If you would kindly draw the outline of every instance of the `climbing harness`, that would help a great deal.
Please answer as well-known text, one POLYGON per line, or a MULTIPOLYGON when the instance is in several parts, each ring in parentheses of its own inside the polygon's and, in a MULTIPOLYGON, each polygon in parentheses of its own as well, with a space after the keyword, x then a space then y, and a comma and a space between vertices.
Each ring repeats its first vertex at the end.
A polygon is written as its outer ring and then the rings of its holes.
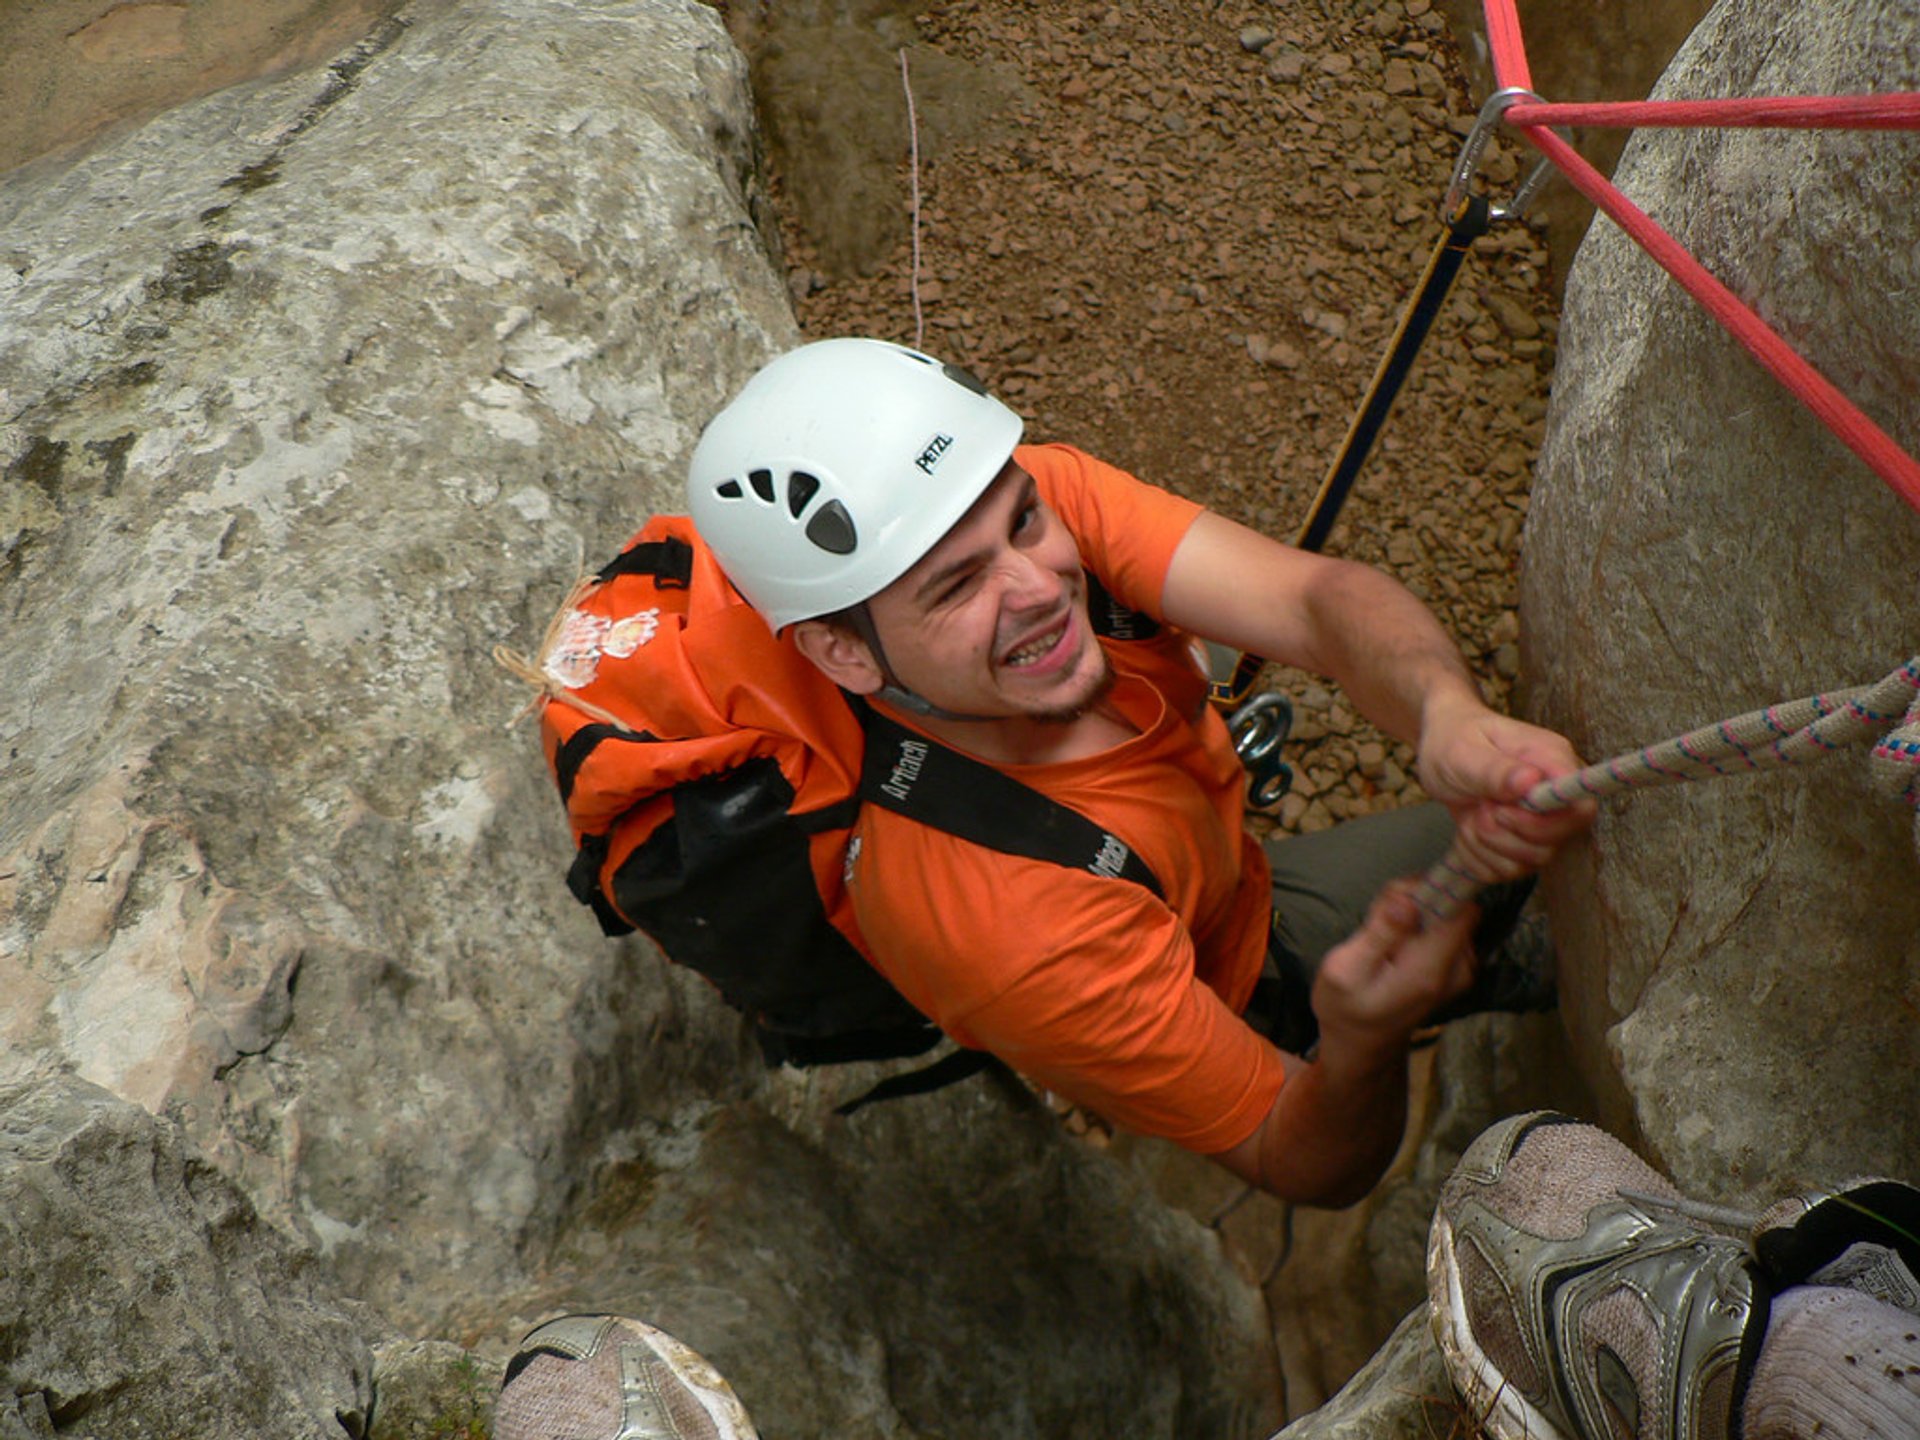
MULTIPOLYGON (((1915 845, 1920 850, 1920 654, 1873 684, 1779 704, 1721 721, 1536 785, 1520 803, 1537 814, 1558 811, 1585 797, 1598 798, 1630 790, 1740 774, 1813 760, 1878 736, 1869 761, 1877 785, 1915 809, 1915 845)), ((1414 899, 1431 920, 1442 920, 1455 913, 1490 878, 1477 873, 1457 843, 1417 884, 1414 899)))

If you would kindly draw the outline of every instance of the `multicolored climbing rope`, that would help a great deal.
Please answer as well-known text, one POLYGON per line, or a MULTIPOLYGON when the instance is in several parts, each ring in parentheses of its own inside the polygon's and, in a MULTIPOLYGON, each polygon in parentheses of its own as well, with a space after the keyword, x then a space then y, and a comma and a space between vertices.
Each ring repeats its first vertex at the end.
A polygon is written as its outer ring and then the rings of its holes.
MULTIPOLYGON (((1876 741, 1869 760, 1877 785, 1915 809, 1915 846, 1920 849, 1920 654, 1872 685, 1812 696, 1739 715, 1615 757, 1535 787, 1521 803, 1541 814, 1562 809, 1585 797, 1606 797, 1623 791, 1747 773, 1817 759, 1871 739, 1876 741)), ((1428 916, 1438 921, 1456 912, 1485 882, 1457 847, 1422 878, 1414 898, 1428 916)))

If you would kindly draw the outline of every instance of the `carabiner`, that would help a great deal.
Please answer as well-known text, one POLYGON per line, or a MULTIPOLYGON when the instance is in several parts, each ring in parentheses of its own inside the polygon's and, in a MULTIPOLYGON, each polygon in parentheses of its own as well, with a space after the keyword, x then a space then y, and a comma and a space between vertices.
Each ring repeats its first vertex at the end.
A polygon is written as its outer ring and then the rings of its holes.
MULTIPOLYGON (((1481 107, 1473 127, 1464 142, 1442 205, 1442 220, 1451 225, 1465 201, 1472 181, 1494 132, 1511 106, 1524 101, 1541 102, 1536 93, 1522 87, 1507 87, 1493 93, 1481 107)), ((1536 162, 1505 207, 1490 207, 1489 220, 1495 222, 1519 218, 1545 184, 1553 166, 1545 157, 1536 162)), ((1564 136, 1567 132, 1562 128, 1556 131, 1564 136)))

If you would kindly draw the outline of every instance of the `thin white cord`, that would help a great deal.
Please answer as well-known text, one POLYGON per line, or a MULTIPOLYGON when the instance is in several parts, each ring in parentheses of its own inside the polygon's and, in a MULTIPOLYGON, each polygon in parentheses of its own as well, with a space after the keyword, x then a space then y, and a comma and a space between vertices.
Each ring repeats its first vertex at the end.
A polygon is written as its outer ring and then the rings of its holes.
POLYGON ((898 51, 907 109, 910 145, 910 165, 912 208, 912 255, 911 292, 915 322, 914 347, 924 349, 924 322, 920 291, 921 254, 920 247, 921 203, 919 177, 919 160, 916 112, 909 74, 907 49, 903 47, 898 51))

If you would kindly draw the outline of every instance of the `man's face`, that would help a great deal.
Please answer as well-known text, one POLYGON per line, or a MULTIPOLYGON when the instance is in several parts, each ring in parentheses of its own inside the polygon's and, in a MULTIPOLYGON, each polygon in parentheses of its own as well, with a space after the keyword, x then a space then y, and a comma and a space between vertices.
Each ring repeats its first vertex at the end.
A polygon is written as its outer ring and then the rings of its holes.
POLYGON ((1074 720, 1098 700, 1110 683, 1109 664, 1088 623, 1084 576, 1076 543, 1057 516, 1040 501, 1033 478, 1010 461, 986 492, 925 557, 869 602, 869 613, 897 677, 905 687, 945 709, 967 715, 1063 721, 1074 720))

